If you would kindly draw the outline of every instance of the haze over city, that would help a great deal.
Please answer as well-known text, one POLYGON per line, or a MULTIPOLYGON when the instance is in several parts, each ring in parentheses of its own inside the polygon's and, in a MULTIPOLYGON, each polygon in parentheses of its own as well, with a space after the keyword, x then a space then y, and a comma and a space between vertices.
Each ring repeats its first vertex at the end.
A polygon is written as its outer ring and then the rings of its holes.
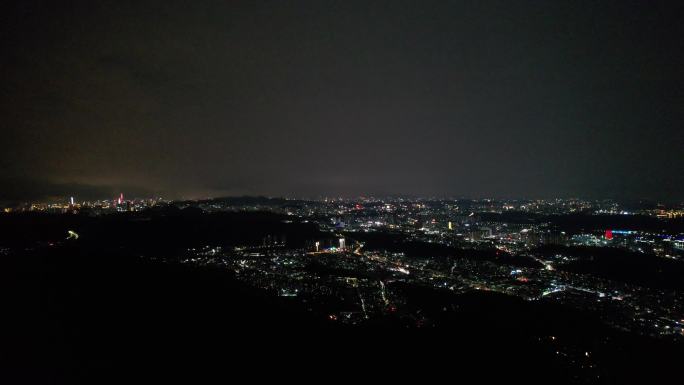
POLYGON ((665 2, 619 1, 555 1, 551 2, 469 1, 460 2, 364 1, 208 1, 198 5, 185 2, 55 2, 25 1, 6 4, 2 11, 3 69, 2 114, 3 118, 2 199, 77 195, 100 198, 125 191, 176 198, 194 198, 242 194, 298 197, 384 195, 546 198, 557 197, 680 200, 684 182, 682 88, 684 77, 681 7, 665 2))

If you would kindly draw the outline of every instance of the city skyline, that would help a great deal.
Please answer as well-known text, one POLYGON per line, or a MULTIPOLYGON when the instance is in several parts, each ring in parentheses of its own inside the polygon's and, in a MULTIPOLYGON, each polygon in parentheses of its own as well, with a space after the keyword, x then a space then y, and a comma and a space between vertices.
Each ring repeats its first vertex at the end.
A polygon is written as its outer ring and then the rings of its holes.
POLYGON ((15 207, 25 207, 32 204, 51 204, 55 205, 68 204, 92 204, 98 202, 111 202, 116 203, 153 201, 154 200, 169 202, 197 202, 229 199, 268 199, 296 201, 310 201, 314 202, 329 201, 351 202, 356 201, 389 201, 400 200, 434 202, 461 201, 484 202, 542 202, 565 201, 610 202, 631 207, 641 206, 646 207, 678 208, 684 206, 684 201, 679 200, 626 198, 620 199, 609 197, 596 197, 576 196, 526 197, 501 195, 477 196, 438 195, 387 194, 337 195, 298 196, 294 195, 252 195, 246 194, 238 195, 192 196, 153 194, 147 192, 128 195, 123 199, 124 192, 108 194, 102 194, 103 189, 98 188, 81 195, 70 195, 64 192, 49 195, 43 194, 27 194, 20 198, 0 200, 0 205, 10 208, 15 207))

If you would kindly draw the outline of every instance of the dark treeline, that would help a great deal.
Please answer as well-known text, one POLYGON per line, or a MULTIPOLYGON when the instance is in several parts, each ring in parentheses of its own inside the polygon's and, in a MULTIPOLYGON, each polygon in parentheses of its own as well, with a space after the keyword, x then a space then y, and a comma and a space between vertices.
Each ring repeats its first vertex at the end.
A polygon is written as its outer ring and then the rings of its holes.
POLYGON ((518 267, 533 267, 540 268, 544 266, 533 259, 526 256, 515 256, 497 249, 495 247, 475 249, 471 247, 463 248, 434 243, 419 241, 407 241, 403 235, 397 233, 383 232, 375 232, 371 233, 345 233, 351 239, 364 242, 364 249, 371 250, 384 250, 392 252, 400 252, 411 258, 421 258, 432 259, 437 262, 442 261, 446 263, 451 263, 456 259, 469 259, 483 261, 487 261, 499 264, 518 267))
POLYGON ((571 272, 587 274, 623 282, 652 288, 684 290, 684 262, 668 259, 649 254, 637 253, 622 249, 609 247, 574 247, 547 245, 534 250, 539 254, 551 257, 557 255, 572 257, 577 259, 567 264, 560 264, 559 268, 571 272))
POLYGON ((74 231, 79 235, 78 241, 83 248, 91 247, 101 253, 124 248, 129 252, 134 252, 151 254, 172 253, 192 247, 200 247, 206 245, 217 246, 260 245, 265 236, 277 236, 285 240, 288 247, 303 247, 308 240, 319 237, 318 227, 312 223, 292 222, 291 217, 265 212, 235 212, 203 213, 200 209, 194 208, 178 209, 171 206, 160 211, 152 210, 139 213, 123 213, 92 217, 84 215, 67 215, 32 213, 0 216, 0 245, 32 245, 36 242, 61 242, 67 238, 69 230, 74 231))
POLYGON ((481 219, 486 222, 512 223, 519 224, 531 224, 550 223, 555 229, 573 233, 603 231, 607 229, 615 229, 644 231, 656 233, 664 232, 671 233, 684 233, 684 218, 668 219, 662 219, 639 215, 594 215, 588 214, 546 215, 524 212, 506 212, 504 213, 479 213, 481 219))

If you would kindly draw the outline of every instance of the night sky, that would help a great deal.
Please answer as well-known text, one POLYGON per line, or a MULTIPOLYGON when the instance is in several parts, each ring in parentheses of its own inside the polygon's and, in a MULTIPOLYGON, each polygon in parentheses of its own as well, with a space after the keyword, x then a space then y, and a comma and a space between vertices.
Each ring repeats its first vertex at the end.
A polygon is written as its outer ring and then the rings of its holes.
POLYGON ((0 119, 2 137, 0 199, 30 199, 58 195, 160 194, 170 198, 252 194, 294 197, 379 195, 390 194, 463 197, 554 197, 684 199, 684 12, 678 2, 638 1, 348 1, 241 1, 85 2, 25 0, 1 4, 0 119))

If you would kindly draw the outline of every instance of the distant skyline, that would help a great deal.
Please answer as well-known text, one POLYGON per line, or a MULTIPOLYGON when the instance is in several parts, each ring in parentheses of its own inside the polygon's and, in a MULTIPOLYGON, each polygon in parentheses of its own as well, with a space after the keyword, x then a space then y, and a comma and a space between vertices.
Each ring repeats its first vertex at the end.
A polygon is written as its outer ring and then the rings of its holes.
POLYGON ((0 106, 2 149, 0 153, 0 201, 67 196, 107 197, 113 194, 195 198, 244 195, 299 197, 385 195, 515 198, 581 197, 684 202, 684 6, 675 1, 321 1, 85 2, 14 1, 4 5, 0 17, 2 48, 0 106))
POLYGON ((238 194, 198 195, 168 194, 146 190, 130 186, 122 189, 118 189, 112 186, 96 186, 73 184, 47 184, 39 185, 35 183, 23 185, 27 181, 15 181, 15 188, 10 188, 0 200, 0 204, 20 205, 28 203, 62 203, 69 202, 72 197, 77 202, 108 200, 113 201, 123 195, 125 200, 131 200, 159 198, 172 201, 236 198, 256 198, 304 200, 341 199, 349 200, 366 199, 395 199, 400 198, 426 200, 468 200, 479 201, 491 199, 493 201, 525 201, 544 200, 551 201, 555 199, 568 200, 576 199, 590 201, 599 201, 606 200, 613 201, 630 206, 639 207, 643 205, 651 205, 664 204, 670 207, 684 205, 684 200, 679 200, 640 198, 620 198, 605 196, 519 196, 495 195, 469 195, 441 194, 425 195, 396 193, 392 194, 364 194, 354 195, 336 194, 300 195, 238 194))

